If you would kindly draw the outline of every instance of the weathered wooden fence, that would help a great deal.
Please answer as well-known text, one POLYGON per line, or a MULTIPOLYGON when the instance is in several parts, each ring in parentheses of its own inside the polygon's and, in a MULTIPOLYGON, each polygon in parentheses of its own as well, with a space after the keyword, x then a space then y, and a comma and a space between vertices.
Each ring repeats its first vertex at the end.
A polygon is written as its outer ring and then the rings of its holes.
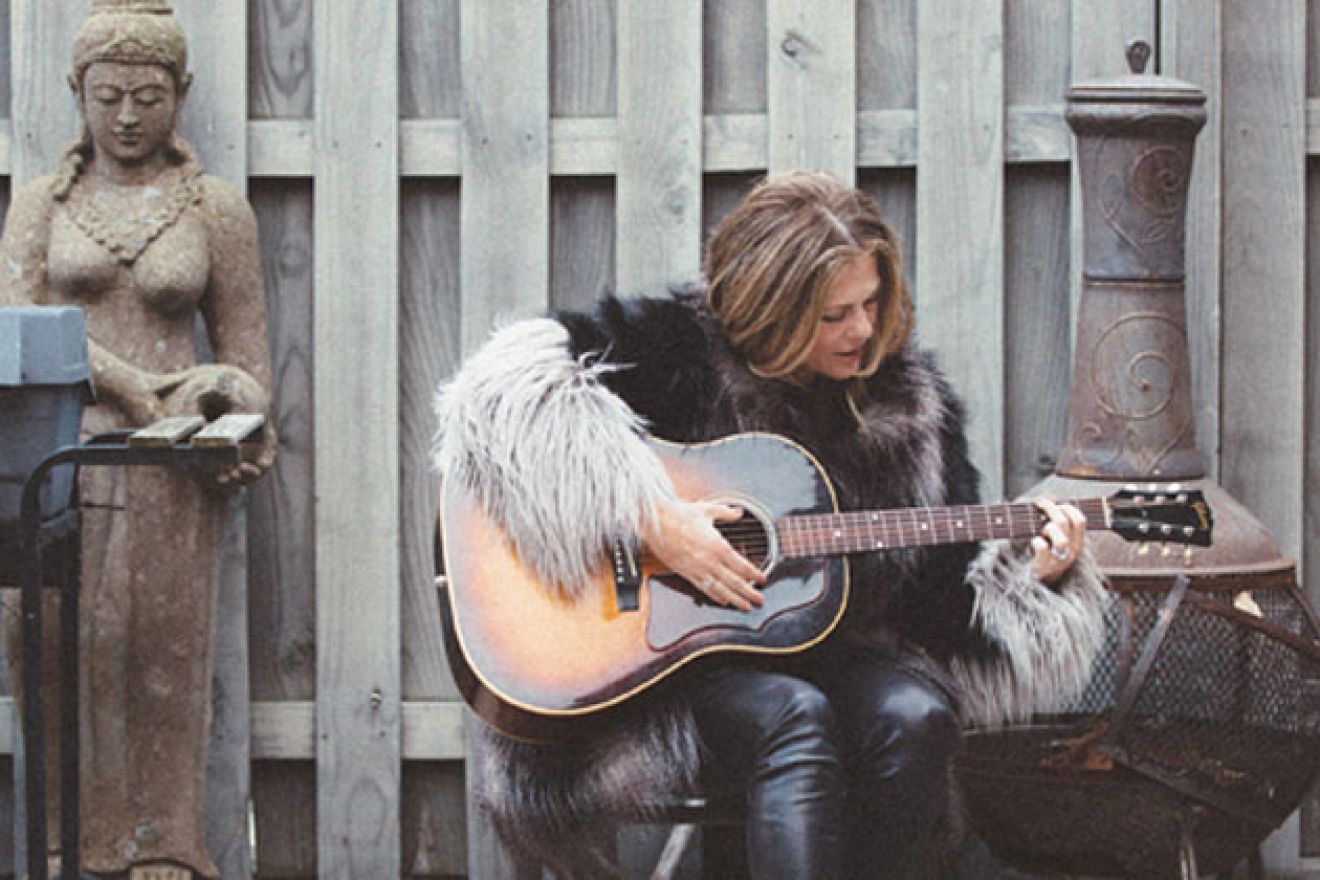
MULTIPOLYGON (((230 877, 493 877, 482 827, 464 816, 463 712, 445 667, 433 583, 434 480, 427 467, 432 390, 500 317, 589 302, 609 287, 638 292, 696 271, 703 234, 765 170, 827 166, 875 194, 902 235, 924 337, 971 403, 975 455, 992 494, 1023 491, 1048 471, 1065 429, 1078 252, 1070 135, 1061 114, 1069 82, 1124 71, 1123 44, 1138 36, 1156 46, 1159 70, 1200 84, 1210 95, 1210 122, 1200 137, 1188 236, 1188 310, 1199 440, 1219 480, 1269 526, 1287 552, 1313 564, 1320 545, 1320 384, 1305 378, 1320 357, 1320 310, 1310 309, 1320 228, 1306 217, 1320 181, 1308 157, 1320 152, 1320 3, 1294 0, 445 0, 174 0, 190 38, 196 79, 184 125, 211 170, 247 188, 260 222, 283 446, 277 469, 251 492, 246 530, 232 534, 218 696, 216 836, 230 877), (255 852, 244 832, 249 802, 255 819, 255 852)), ((0 172, 13 186, 49 169, 76 129, 66 78, 70 43, 88 0, 6 0, 0 13, 0 172)), ((1320 809, 1310 808, 1271 841, 1269 861, 1279 869, 1320 869, 1320 809)))

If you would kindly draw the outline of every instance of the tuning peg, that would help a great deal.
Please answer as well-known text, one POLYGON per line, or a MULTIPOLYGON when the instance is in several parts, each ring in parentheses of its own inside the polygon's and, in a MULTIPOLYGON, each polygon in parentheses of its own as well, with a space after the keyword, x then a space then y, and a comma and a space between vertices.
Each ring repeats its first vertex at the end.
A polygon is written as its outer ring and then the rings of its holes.
POLYGON ((1161 556, 1166 557, 1170 556, 1172 552, 1172 548, 1167 544, 1163 544, 1161 547, 1161 556))
POLYGON ((1138 546, 1137 551, 1137 555, 1142 556, 1148 555, 1150 550, 1150 545, 1146 542, 1141 542, 1138 546))

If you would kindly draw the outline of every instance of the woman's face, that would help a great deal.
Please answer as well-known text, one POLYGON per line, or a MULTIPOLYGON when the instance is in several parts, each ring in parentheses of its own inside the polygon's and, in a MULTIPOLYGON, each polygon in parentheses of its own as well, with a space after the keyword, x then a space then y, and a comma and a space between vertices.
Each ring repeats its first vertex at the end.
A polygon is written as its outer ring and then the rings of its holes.
POLYGON ((158 65, 114 62, 95 62, 86 69, 82 80, 81 103, 83 116, 97 151, 97 155, 125 165, 137 165, 162 154, 174 131, 179 104, 173 78, 167 69, 158 65))
POLYGON ((826 293, 825 303, 810 352, 803 366, 809 374, 841 381, 855 376, 861 367, 866 346, 873 336, 879 306, 880 282, 873 254, 861 254, 846 263, 833 280, 826 293))

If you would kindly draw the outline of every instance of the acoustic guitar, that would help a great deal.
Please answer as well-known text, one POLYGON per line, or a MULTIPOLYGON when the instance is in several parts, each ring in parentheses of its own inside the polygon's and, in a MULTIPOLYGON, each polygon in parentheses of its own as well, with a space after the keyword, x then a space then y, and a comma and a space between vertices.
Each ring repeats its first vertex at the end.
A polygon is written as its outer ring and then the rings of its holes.
MULTIPOLYGON (((733 546, 768 574, 761 607, 745 612, 714 604, 678 575, 663 570, 655 560, 620 547, 602 550, 602 564, 577 601, 569 602, 541 583, 473 497, 451 481, 442 492, 442 522, 447 590, 445 632, 452 670, 466 701, 482 719, 507 735, 536 742, 569 739, 699 658, 730 653, 782 654, 803 651, 827 637, 844 614, 851 587, 845 554, 1036 535, 1047 517, 1031 502, 842 512, 822 466, 801 446, 773 434, 741 434, 691 446, 650 440, 681 498, 735 504, 746 512, 740 520, 716 525, 733 546)), ((1109 497, 1071 500, 1087 516, 1089 528, 1110 529, 1129 539, 1209 546, 1212 514, 1199 491, 1131 487, 1109 497)))

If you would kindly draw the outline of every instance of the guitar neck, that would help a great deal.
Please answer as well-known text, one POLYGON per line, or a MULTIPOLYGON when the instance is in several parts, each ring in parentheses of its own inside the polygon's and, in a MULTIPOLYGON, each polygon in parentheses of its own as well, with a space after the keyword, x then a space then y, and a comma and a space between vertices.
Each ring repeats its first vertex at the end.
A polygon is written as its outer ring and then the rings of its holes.
MULTIPOLYGON (((1048 518, 1033 502, 1016 502, 990 505, 969 505, 934 508, 906 508, 830 514, 817 514, 782 517, 776 522, 781 554, 788 559, 959 543, 975 543, 983 540, 1028 538, 1039 533, 1048 518)), ((1091 528, 1110 528, 1109 505, 1102 497, 1065 501, 1081 509, 1091 528)))

